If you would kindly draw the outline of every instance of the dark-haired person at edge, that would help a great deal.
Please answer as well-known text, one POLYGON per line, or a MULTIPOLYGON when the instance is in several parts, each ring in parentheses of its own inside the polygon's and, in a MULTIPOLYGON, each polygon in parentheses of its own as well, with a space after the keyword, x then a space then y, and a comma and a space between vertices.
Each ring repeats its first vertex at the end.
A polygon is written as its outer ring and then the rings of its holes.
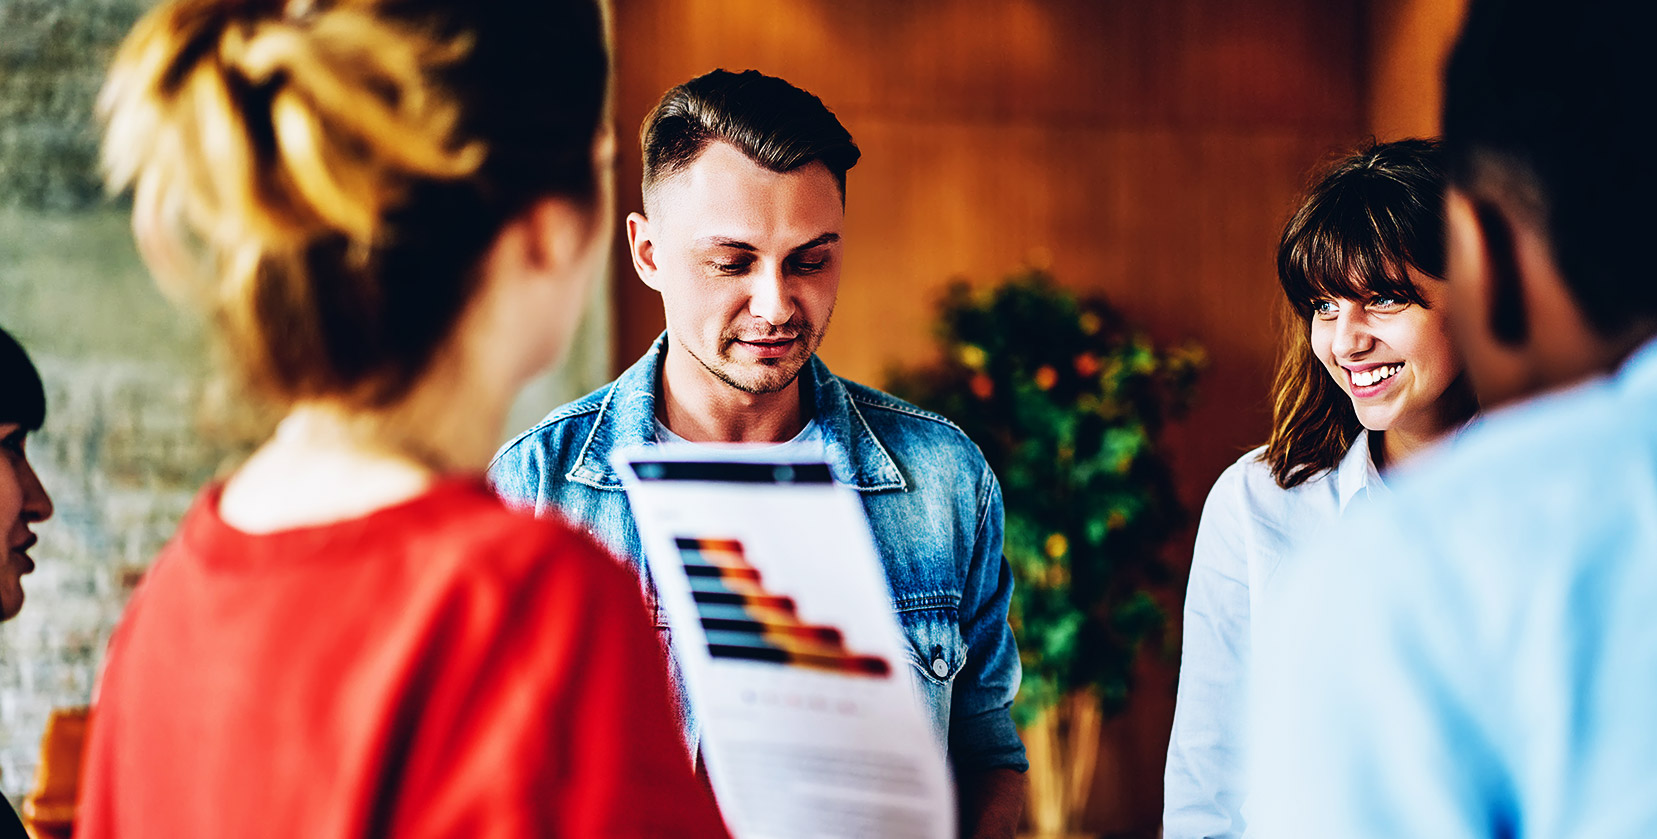
POLYGON ((139 587, 111 641, 93 712, 76 837, 107 837, 724 837, 724 828, 677 738, 665 666, 632 574, 573 528, 506 509, 482 478, 511 401, 523 382, 565 351, 610 233, 613 138, 608 123, 609 62, 603 9, 592 0, 433 2, 226 2, 169 0, 147 13, 120 48, 101 100, 109 183, 134 189, 134 230, 149 266, 178 293, 200 292, 246 381, 286 410, 277 432, 224 482, 207 487, 139 587))
POLYGON ((1657 362, 1657 294, 1649 244, 1657 219, 1657 164, 1649 150, 1650 93, 1657 88, 1657 56, 1648 43, 1657 14, 1646 4, 1592 0, 1574 3, 1474 0, 1446 69, 1443 126, 1450 185, 1446 204, 1451 321, 1486 414, 1468 430, 1391 481, 1394 492, 1280 566, 1265 593, 1257 670, 1250 830, 1284 839, 1392 837, 1657 837, 1657 362))
MULTIPOLYGON (((0 571, 0 621, 8 620, 20 613, 25 597, 21 578, 35 569, 28 552, 38 540, 30 526, 50 518, 53 512, 52 502, 29 463, 26 452, 26 435, 40 429, 44 422, 46 405, 43 384, 37 371, 23 349, 9 333, 0 328, 0 534, 4 535, 6 552, 0 571)), ((24 839, 27 835, 15 812, 7 803, 0 801, 0 839, 24 839)))
POLYGON ((1198 531, 1185 605, 1183 648, 1176 712, 1165 771, 1164 832, 1169 839, 1237 838, 1244 834, 1246 699, 1253 624, 1262 582, 1300 539, 1326 524, 1338 522, 1353 503, 1388 491, 1381 475, 1468 420, 1477 407, 1449 331, 1442 207, 1445 179, 1441 150, 1431 141, 1407 140, 1370 146, 1343 159, 1319 179, 1286 226, 1278 252, 1278 276, 1292 315, 1273 392, 1273 430, 1267 444, 1244 455, 1221 475, 1208 497, 1198 531))
MULTIPOLYGON (((997 482, 976 446, 953 424, 884 393, 834 376, 815 355, 829 322, 841 277, 846 174, 860 155, 848 132, 818 98, 772 76, 714 71, 668 91, 642 126, 644 212, 626 220, 634 267, 644 283, 662 295, 668 329, 641 359, 614 382, 552 413, 501 451, 489 471, 501 494, 535 509, 569 514, 620 554, 642 561, 638 536, 610 456, 619 447, 667 441, 768 443, 785 448, 822 446, 836 480, 857 490, 862 498, 913 658, 912 677, 956 772, 964 836, 1012 836, 1022 809, 1025 753, 1008 713, 1020 680, 1019 660, 1007 618, 1012 576, 1002 555, 1002 503, 997 482)), ((694 714, 685 713, 684 732, 693 751, 699 738, 694 714)))

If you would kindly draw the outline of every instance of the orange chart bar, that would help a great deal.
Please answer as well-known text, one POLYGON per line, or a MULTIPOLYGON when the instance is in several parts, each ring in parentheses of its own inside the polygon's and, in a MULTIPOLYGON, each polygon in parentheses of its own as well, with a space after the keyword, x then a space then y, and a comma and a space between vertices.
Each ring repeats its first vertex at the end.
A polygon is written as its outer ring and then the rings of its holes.
POLYGON ((837 627, 806 624, 799 619, 793 597, 768 591, 758 570, 747 562, 743 545, 736 539, 681 537, 676 539, 712 657, 768 663, 854 675, 885 677, 892 672, 890 664, 882 657, 855 653, 845 648, 843 635, 837 627))

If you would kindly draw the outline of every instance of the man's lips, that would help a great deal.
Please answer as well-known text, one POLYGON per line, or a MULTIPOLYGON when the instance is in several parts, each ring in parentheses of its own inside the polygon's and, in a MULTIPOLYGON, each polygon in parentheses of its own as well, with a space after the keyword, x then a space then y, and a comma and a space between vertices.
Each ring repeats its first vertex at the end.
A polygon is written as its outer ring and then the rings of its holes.
POLYGON ((743 346, 750 352, 762 358, 770 358, 784 356, 798 339, 798 335, 787 337, 772 337, 745 339, 736 339, 735 343, 743 346))

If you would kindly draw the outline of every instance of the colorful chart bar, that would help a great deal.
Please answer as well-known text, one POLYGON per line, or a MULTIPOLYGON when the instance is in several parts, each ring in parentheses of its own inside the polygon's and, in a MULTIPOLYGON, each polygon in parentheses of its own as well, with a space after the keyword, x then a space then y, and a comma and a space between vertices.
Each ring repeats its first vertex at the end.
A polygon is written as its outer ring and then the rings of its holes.
POLYGON ((761 574, 747 562, 744 546, 738 540, 725 538, 679 537, 676 541, 712 657, 775 664, 853 675, 885 677, 893 672, 889 662, 878 656, 856 654, 845 647, 843 633, 837 627, 806 624, 799 619, 795 598, 766 590, 761 574))

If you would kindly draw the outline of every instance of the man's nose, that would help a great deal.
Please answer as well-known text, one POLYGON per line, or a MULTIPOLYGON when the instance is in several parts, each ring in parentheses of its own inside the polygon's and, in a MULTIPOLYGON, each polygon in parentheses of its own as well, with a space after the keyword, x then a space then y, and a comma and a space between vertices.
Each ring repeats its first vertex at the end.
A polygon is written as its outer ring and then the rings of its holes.
POLYGON ((53 503, 32 467, 24 460, 22 477, 23 501, 23 512, 26 519, 31 522, 39 522, 50 518, 54 511, 53 503))
POLYGON ((754 273, 750 292, 749 313, 773 326, 780 326, 789 322, 795 311, 791 290, 780 263, 754 273))

